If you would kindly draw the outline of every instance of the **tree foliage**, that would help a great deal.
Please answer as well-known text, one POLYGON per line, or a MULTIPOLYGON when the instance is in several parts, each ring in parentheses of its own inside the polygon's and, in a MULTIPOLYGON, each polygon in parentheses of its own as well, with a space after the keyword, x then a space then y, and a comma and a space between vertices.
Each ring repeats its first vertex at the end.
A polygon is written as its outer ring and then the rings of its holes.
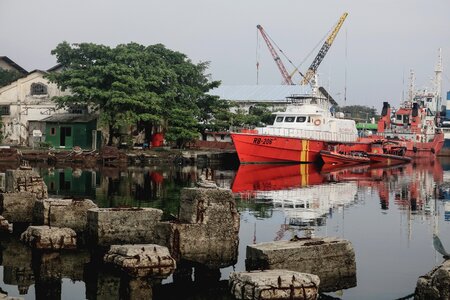
POLYGON ((205 93, 219 85, 219 81, 210 81, 205 72, 208 67, 208 62, 192 63, 185 54, 168 49, 164 45, 160 44, 145 46, 133 43, 119 45, 115 48, 91 43, 71 44, 62 41, 52 52, 63 67, 62 72, 55 72, 48 75, 49 80, 56 83, 62 90, 70 89, 71 95, 56 97, 59 106, 86 105, 95 110, 99 110, 103 121, 109 126, 110 134, 110 144, 113 136, 118 136, 119 128, 137 125, 144 128, 148 131, 155 125, 163 125, 165 129, 165 139, 180 146, 197 136, 197 121, 205 119, 201 110, 207 97, 205 93))
POLYGON ((262 126, 269 125, 273 124, 274 118, 273 112, 269 109, 267 105, 263 104, 256 104, 250 108, 248 112, 243 109, 238 107, 233 115, 232 125, 237 127, 254 126, 262 126))
POLYGON ((22 75, 18 72, 13 70, 9 70, 1 69, 0 67, 0 87, 6 86, 7 85, 13 82, 22 77, 22 75))
POLYGON ((336 112, 342 112, 354 119, 367 120, 365 119, 369 120, 373 117, 377 117, 377 111, 373 106, 372 108, 367 106, 357 105, 352 105, 350 106, 336 107, 336 112))

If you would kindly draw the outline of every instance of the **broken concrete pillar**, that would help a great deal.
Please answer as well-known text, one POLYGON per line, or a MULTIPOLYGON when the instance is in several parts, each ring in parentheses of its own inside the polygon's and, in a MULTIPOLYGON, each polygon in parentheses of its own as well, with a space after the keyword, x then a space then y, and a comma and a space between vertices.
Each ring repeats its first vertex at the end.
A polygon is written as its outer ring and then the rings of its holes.
POLYGON ((71 249, 76 249, 76 235, 75 231, 69 228, 50 227, 45 225, 43 226, 29 226, 27 230, 21 235, 21 241, 36 249, 48 249, 52 250, 71 249))
POLYGON ((263 300, 275 299, 279 300, 283 299, 314 300, 318 298, 318 291, 320 282, 319 277, 315 275, 286 270, 273 269, 275 270, 258 271, 254 272, 243 272, 231 273, 229 281, 232 295, 237 299, 246 299, 263 300))
POLYGON ((240 218, 236 207, 234 198, 230 190, 215 188, 184 188, 181 193, 180 209, 179 218, 180 222, 172 223, 165 222, 161 223, 157 226, 157 232, 158 236, 157 243, 168 247, 173 257, 178 260, 182 259, 203 264, 212 269, 225 267, 235 264, 237 260, 237 256, 239 239, 238 235, 240 218))
POLYGON ((88 199, 77 200, 67 199, 44 199, 36 201, 33 214, 33 223, 37 225, 46 225, 50 226, 70 228, 79 233, 84 232, 87 228, 87 211, 92 208, 97 208, 97 205, 88 199))
POLYGON ((233 233, 232 224, 223 223, 221 228, 217 227, 212 227, 205 224, 180 224, 176 223, 162 222, 157 227, 157 231, 160 239, 157 239, 157 244, 163 245, 169 248, 172 256, 178 261, 182 259, 202 264, 210 268, 222 268, 236 264, 238 253, 239 240, 237 232, 232 236, 227 235, 233 233), (221 238, 221 236, 228 236, 227 238, 221 238), (223 232, 228 230, 228 233, 223 232))
POLYGON ((0 214, 11 223, 22 222, 27 223, 31 223, 33 219, 33 210, 36 200, 35 194, 28 192, 18 192, 16 193, 4 193, 0 194, 0 214))
MULTIPOLYGON (((231 190, 218 188, 184 188, 181 193, 179 218, 180 222, 192 224, 201 223, 205 224, 210 223, 215 223, 219 225, 220 222, 225 222, 236 219, 235 218, 238 214, 235 205, 235 201, 231 190)), ((239 227, 239 221, 235 226, 239 227)))
POLYGON ((263 243, 247 246, 246 257, 246 270, 276 269, 284 269, 317 275, 321 279, 320 291, 323 292, 335 291, 356 286, 356 266, 354 250, 350 242, 346 240, 329 237, 322 238, 301 239, 296 241, 282 241, 263 243))
POLYGON ((35 195, 37 199, 44 199, 48 198, 48 194, 47 187, 41 176, 36 172, 30 169, 19 169, 15 170, 7 170, 5 174, 5 189, 7 193, 25 192, 29 192, 35 195))
POLYGON ((114 264, 131 276, 136 277, 142 277, 165 278, 172 274, 176 266, 175 260, 170 255, 169 250, 165 247, 154 244, 138 244, 134 245, 113 245, 104 258, 105 262, 114 264))
POLYGON ((440 265, 435 268, 425 275, 420 277, 417 282, 414 299, 419 300, 442 299, 450 299, 450 260, 446 260, 440 265))
POLYGON ((98 208, 94 209, 89 209, 87 214, 88 226, 88 234, 90 243, 101 246, 107 246, 116 244, 151 243, 155 241, 155 226, 160 221, 162 214, 162 210, 151 208, 98 208))

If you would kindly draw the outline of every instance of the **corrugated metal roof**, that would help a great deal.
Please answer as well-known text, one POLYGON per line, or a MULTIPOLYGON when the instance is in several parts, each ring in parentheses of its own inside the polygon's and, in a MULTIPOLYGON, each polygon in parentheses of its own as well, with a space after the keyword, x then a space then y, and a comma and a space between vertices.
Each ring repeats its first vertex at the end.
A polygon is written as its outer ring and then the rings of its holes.
POLYGON ((231 86, 223 85, 210 91, 208 94, 218 96, 223 100, 240 101, 256 101, 258 102, 285 101, 287 96, 296 95, 312 95, 312 90, 310 86, 294 85, 229 85, 231 86))
POLYGON ((42 120, 44 122, 49 122, 56 123, 54 122, 65 123, 86 123, 91 121, 97 118, 97 116, 95 115, 72 114, 61 113, 63 114, 55 114, 48 117, 42 120))

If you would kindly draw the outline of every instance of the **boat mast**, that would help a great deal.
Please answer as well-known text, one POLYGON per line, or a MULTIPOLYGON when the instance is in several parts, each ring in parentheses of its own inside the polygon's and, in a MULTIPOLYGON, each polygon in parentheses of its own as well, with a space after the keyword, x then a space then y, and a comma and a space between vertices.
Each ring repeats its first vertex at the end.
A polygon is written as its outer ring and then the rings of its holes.
POLYGON ((412 102, 414 100, 415 94, 415 75, 413 69, 410 69, 410 75, 409 82, 410 80, 409 86, 408 97, 408 101, 412 102))
POLYGON ((434 86, 435 90, 434 92, 436 100, 436 111, 438 115, 441 110, 441 103, 442 83, 442 74, 443 70, 442 61, 442 50, 440 47, 438 50, 438 61, 435 69, 435 73, 434 86))

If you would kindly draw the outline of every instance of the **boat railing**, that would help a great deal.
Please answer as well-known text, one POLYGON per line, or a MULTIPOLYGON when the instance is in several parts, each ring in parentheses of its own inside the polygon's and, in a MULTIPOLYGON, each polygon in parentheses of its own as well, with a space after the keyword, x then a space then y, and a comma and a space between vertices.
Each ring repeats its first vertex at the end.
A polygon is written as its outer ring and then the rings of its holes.
POLYGON ((328 141, 343 142, 353 142, 357 141, 357 134, 343 133, 316 130, 312 130, 293 128, 266 127, 265 127, 257 129, 259 134, 263 134, 279 136, 288 137, 293 137, 309 139, 328 141))

